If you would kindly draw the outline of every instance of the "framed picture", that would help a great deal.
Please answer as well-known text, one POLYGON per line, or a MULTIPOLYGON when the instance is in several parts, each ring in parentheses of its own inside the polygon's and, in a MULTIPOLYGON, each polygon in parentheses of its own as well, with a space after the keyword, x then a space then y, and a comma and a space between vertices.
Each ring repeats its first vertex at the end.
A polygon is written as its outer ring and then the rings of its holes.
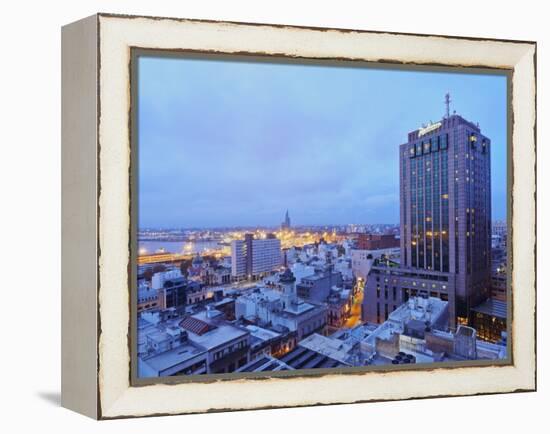
POLYGON ((65 26, 62 33, 63 248, 62 333, 62 405, 96 419, 529 391, 536 389, 535 318, 535 213, 536 43, 530 42, 99 14, 65 26))

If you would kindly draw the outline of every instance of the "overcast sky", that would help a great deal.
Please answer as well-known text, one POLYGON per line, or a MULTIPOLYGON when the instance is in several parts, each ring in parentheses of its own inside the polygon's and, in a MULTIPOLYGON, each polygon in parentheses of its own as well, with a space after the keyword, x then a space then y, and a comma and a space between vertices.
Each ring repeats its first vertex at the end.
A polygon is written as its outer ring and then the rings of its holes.
POLYGON ((453 101, 450 108, 470 121, 479 122, 481 131, 492 140, 492 207, 494 220, 506 218, 506 80, 504 76, 439 73, 411 71, 176 58, 140 57, 139 63, 138 103, 139 157, 139 227, 165 227, 278 226, 288 207, 293 224, 399 223, 398 145, 407 141, 407 133, 430 121, 438 121, 445 114, 444 95, 449 90, 453 101))

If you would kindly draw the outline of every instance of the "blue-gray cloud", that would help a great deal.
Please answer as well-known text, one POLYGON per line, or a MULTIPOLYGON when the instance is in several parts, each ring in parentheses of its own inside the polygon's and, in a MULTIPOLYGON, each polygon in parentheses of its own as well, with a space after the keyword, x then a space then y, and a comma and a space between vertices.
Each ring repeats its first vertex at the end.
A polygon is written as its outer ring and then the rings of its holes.
POLYGON ((288 207, 295 224, 396 223, 399 217, 398 182, 398 145, 406 140, 407 133, 426 121, 439 119, 443 112, 442 96, 450 89, 456 102, 454 108, 466 118, 479 123, 484 133, 492 139, 493 214, 496 219, 505 217, 506 165, 506 83, 502 76, 417 72, 360 68, 308 66, 303 65, 144 57, 139 62, 139 216, 141 227, 194 227, 278 224, 288 207))

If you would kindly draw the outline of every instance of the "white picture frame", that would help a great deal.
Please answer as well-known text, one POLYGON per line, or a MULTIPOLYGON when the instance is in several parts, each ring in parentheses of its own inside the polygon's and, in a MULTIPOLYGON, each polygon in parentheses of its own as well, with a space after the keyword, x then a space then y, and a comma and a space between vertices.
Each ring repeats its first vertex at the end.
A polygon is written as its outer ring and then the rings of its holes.
POLYGON ((535 248, 536 244, 536 142, 536 43, 528 41, 512 41, 254 24, 98 14, 63 27, 62 36, 62 187, 63 191, 62 290, 62 405, 96 419, 328 404, 529 391, 536 390, 535 314, 536 310, 535 248), (416 66, 442 66, 450 68, 497 68, 511 71, 511 110, 514 118, 511 127, 511 221, 513 250, 510 277, 513 290, 511 363, 506 365, 322 374, 314 376, 298 375, 292 378, 238 378, 176 384, 132 385, 130 371, 130 292, 129 287, 131 203, 130 155, 131 55, 132 48, 195 52, 289 57, 294 59, 347 60, 416 66))

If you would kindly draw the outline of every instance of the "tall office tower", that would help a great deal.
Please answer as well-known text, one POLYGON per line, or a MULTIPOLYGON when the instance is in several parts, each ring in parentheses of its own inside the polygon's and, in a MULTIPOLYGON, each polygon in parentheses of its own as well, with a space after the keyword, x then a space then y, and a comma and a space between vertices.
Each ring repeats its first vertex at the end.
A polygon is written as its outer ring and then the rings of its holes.
POLYGON ((265 239, 255 239, 253 234, 245 234, 244 240, 233 240, 231 244, 232 274, 235 277, 256 277, 269 272, 280 266, 282 262, 281 247, 281 242, 272 234, 268 234, 265 239))
POLYGON ((386 312, 412 295, 437 296, 448 301, 451 314, 451 327, 467 323, 471 308, 483 301, 490 294, 491 262, 491 219, 490 140, 482 134, 479 126, 453 113, 440 121, 410 132, 407 143, 400 145, 400 239, 401 261, 400 267, 392 270, 374 266, 367 282, 364 319, 381 319, 381 311, 386 312), (382 290, 386 296, 390 291, 390 297, 382 297, 382 290), (377 305, 376 316, 374 306, 371 302, 377 305))

